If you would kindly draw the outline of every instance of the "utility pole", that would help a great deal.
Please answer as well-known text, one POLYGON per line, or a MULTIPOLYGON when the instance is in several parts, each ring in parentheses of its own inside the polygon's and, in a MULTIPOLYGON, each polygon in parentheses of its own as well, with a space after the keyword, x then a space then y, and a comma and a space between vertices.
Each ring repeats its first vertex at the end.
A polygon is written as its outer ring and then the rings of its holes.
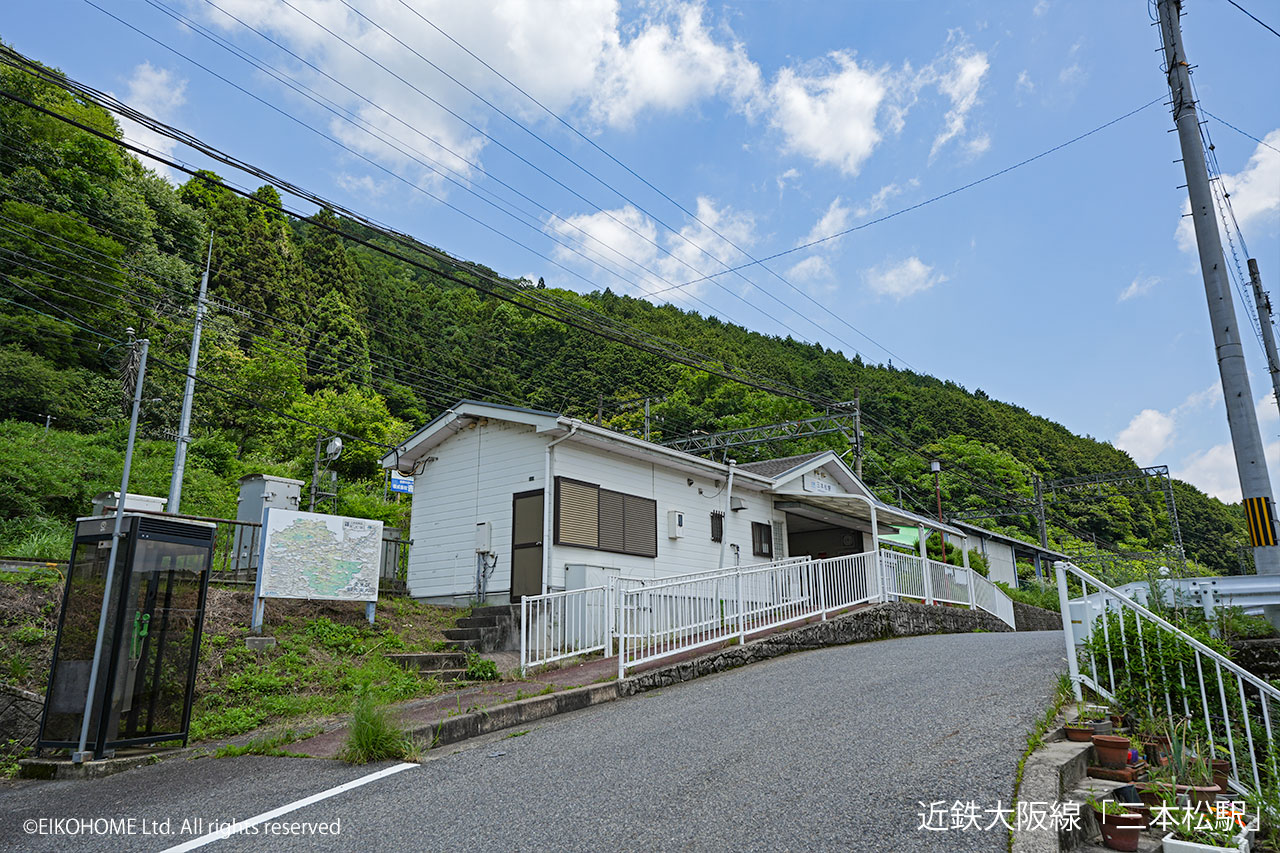
POLYGON ((855 390, 854 411, 855 455, 855 474, 861 482, 863 475, 863 439, 861 425, 860 396, 860 390, 855 390))
POLYGON ((167 507, 169 513, 178 513, 183 485, 187 447, 191 440, 190 425, 197 366, 203 320, 206 309, 206 300, 213 240, 211 234, 205 271, 202 276, 197 300, 193 332, 183 398, 167 507))
POLYGON ((1036 516, 1038 528, 1039 539, 1041 548, 1047 550, 1047 528, 1046 524, 1043 485, 1042 481, 1039 475, 1035 475, 1033 480, 1035 492, 1036 510, 1036 516))
POLYGON ((51 422, 56 419, 50 414, 44 414, 45 421, 42 439, 47 440, 47 436, 50 428, 51 422))
MULTIPOLYGON (((137 351, 138 359, 129 430, 123 467, 120 490, 116 502, 115 514, 104 582, 104 589, 95 643, 95 648, 90 670, 79 738, 78 750, 71 754, 72 763, 82 763, 93 756, 86 748, 103 648, 110 601, 113 594, 113 580, 119 549, 138 423, 149 348, 149 339, 133 340, 134 329, 129 327, 130 345, 137 351)), ((105 714, 98 721, 99 726, 106 725, 105 714)))
POLYGON ((650 399, 646 396, 644 403, 644 441, 650 441, 650 399))
POLYGON ((1258 265, 1255 259, 1249 257, 1247 261, 1253 293, 1258 312, 1261 329, 1268 362, 1268 370, 1271 377, 1276 404, 1280 407, 1280 355, 1277 350, 1272 322, 1272 309, 1268 293, 1263 290, 1258 265))
MULTIPOLYGON (((1276 544, 1273 495, 1224 259, 1219 227, 1206 166, 1200 127, 1191 88, 1190 71, 1180 29, 1181 0, 1158 0, 1157 7, 1172 109, 1179 140, 1212 329, 1240 483, 1258 574, 1280 574, 1280 548, 1276 544)), ((1280 607, 1265 608, 1272 625, 1280 626, 1280 607)))

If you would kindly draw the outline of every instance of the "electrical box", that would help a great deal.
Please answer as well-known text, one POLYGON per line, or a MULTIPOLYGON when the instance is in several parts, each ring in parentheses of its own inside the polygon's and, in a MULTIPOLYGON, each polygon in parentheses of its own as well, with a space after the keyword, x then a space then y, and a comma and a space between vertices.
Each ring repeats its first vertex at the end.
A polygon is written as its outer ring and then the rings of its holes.
POLYGON ((491 522, 481 522, 476 524, 476 537, 475 552, 483 554, 492 553, 491 536, 491 522))
POLYGON ((223 570, 249 572, 256 571, 261 541, 261 523, 266 509, 273 508, 292 510, 301 510, 301 492, 304 481, 261 474, 251 474, 239 479, 240 489, 237 501, 237 522, 229 561, 223 570))
POLYGON ((670 510, 668 513, 668 538, 673 539, 678 539, 684 536, 685 529, 685 513, 675 510, 670 510))
POLYGON ((730 497, 730 510, 735 512, 746 509, 746 503, 742 498, 736 497, 730 497))

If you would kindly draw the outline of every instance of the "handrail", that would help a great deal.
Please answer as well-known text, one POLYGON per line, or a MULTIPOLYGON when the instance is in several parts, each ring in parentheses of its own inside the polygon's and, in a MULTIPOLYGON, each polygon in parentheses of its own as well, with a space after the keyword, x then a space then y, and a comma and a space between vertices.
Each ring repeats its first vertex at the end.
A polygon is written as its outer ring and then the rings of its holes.
MULTIPOLYGON (((1168 631, 1181 636, 1179 638, 1200 652, 1212 658, 1220 665, 1246 680, 1275 699, 1280 700, 1280 691, 1264 680, 1246 670, 1161 617, 1135 601, 1070 563, 1060 561, 1054 563, 1055 568, 1061 567, 1104 592, 1168 631)), ((1064 622, 1069 620, 1069 614, 1064 613, 1064 622)))

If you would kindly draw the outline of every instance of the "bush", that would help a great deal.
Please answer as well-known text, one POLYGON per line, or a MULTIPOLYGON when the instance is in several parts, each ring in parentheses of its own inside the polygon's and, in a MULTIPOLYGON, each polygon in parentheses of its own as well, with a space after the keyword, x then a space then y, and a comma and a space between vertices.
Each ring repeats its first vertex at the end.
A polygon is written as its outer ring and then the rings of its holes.
POLYGON ((347 741, 339 755, 340 759, 355 764, 392 759, 405 759, 416 751, 413 742, 391 717, 387 709, 378 703, 366 684, 355 702, 347 741))
POLYGON ((500 679, 496 663, 492 660, 482 658, 478 653, 468 653, 467 660, 466 679, 476 681, 494 681, 500 679))
POLYGON ((1060 612, 1060 605, 1057 586, 1053 584, 1041 583, 1031 579, 1018 588, 1013 588, 1002 582, 997 581, 993 584, 1007 594, 1012 600, 1054 612, 1060 612))

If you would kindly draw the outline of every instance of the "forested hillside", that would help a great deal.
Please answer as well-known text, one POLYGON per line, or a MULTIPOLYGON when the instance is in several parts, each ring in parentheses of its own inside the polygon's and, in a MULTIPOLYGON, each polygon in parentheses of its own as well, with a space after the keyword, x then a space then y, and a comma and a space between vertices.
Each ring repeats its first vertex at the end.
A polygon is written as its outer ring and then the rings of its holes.
MULTIPOLYGON (((234 514, 236 478, 252 471, 308 477, 319 427, 354 436, 338 465, 341 511, 402 522, 405 505, 383 503, 382 451, 462 396, 595 417, 601 404, 607 424, 637 433, 643 426, 642 407, 627 402, 649 397, 654 438, 768 423, 818 414, 814 401, 861 398, 867 431, 866 479, 884 498, 928 511, 934 500, 927 458, 943 459, 943 506, 952 513, 1032 495, 1032 481, 1131 468, 1134 461, 1114 447, 945 380, 852 359, 823 347, 755 333, 710 317, 615 294, 554 292, 561 298, 734 367, 799 390, 792 398, 749 387, 563 324, 467 286, 465 274, 440 275, 450 265, 421 253, 409 264, 334 233, 390 246, 386 238, 324 210, 304 221, 281 214, 276 190, 265 186, 248 198, 234 193, 209 172, 175 187, 111 143, 6 99, 0 105, 0 433, 0 554, 66 558, 71 518, 86 511, 93 492, 117 488, 127 419, 121 380, 126 326, 152 342, 134 491, 166 494, 197 287, 212 232, 211 310, 205 325, 194 416, 195 432, 182 511, 210 515, 234 514)), ((1111 546, 1133 551, 1156 551, 1172 541, 1160 493, 1110 487, 1050 505, 1050 539, 1063 550, 1111 546)), ((1240 512, 1177 482, 1178 509, 1188 552, 1218 572, 1234 567, 1245 530, 1240 512)), ((0 71, 2 89, 112 135, 119 132, 110 114, 11 68, 0 71)), ((739 459, 847 445, 831 436, 736 452, 739 459)), ((1034 539, 1033 520, 1015 515, 986 524, 1034 539)))

